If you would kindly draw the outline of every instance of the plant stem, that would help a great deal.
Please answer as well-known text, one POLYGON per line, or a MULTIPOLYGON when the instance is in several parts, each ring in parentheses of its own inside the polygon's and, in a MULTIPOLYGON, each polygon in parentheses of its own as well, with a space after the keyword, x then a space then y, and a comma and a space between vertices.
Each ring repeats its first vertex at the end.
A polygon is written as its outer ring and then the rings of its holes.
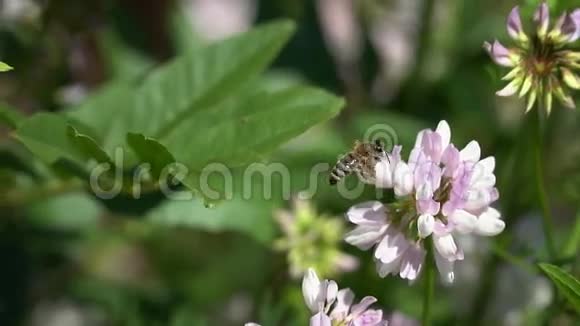
POLYGON ((425 240, 425 247, 427 252, 425 269, 424 274, 425 281, 424 286, 423 306, 422 319, 422 325, 425 326, 431 325, 431 320, 432 306, 435 289, 435 274, 434 265, 433 246, 431 240, 425 240))
POLYGON ((553 219, 550 206, 543 175, 543 152, 542 154, 543 146, 543 134, 541 124, 542 105, 537 105, 537 113, 534 120, 535 137, 534 146, 534 154, 537 192, 539 204, 542 212, 542 219, 543 229, 548 255, 550 259, 556 259, 556 251, 553 233, 553 219))

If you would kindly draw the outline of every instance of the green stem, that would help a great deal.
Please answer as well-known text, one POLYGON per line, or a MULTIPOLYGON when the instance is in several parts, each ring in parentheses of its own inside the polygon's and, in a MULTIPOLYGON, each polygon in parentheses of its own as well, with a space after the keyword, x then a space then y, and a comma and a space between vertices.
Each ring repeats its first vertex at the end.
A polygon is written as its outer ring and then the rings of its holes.
POLYGON ((424 291, 423 304, 422 321, 422 325, 425 326, 431 325, 432 320, 431 320, 433 297, 434 299, 435 285, 435 273, 434 262, 433 249, 432 242, 429 240, 425 241, 425 246, 427 253, 425 268, 424 273, 424 291))
POLYGON ((543 175, 544 168, 543 167, 543 159, 542 155, 543 145, 543 135, 541 125, 542 106, 540 104, 537 108, 537 114, 536 114, 534 127, 535 131, 534 153, 536 180, 538 199, 542 213, 542 219, 543 229, 548 255, 550 259, 556 259, 556 249, 554 240, 553 219, 550 206, 543 175))

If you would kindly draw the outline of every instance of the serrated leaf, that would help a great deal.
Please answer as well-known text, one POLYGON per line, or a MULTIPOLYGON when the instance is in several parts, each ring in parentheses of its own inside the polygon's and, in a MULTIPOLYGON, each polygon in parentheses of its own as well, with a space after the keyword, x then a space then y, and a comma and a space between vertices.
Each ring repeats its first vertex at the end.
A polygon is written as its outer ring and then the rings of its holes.
POLYGON ((179 125, 182 121, 196 112, 207 109, 228 98, 262 72, 274 58, 289 38, 295 27, 289 20, 265 25, 243 34, 176 58, 169 63, 160 67, 147 77, 143 84, 135 89, 128 85, 116 85, 99 96, 98 100, 87 103, 69 114, 74 119, 92 128, 109 154, 115 146, 124 146, 127 132, 139 133, 157 139, 168 133, 179 125))
POLYGON ((81 166, 85 166, 91 158, 99 162, 111 162, 106 154, 91 137, 80 133, 74 128, 61 116, 55 114, 45 113, 40 113, 24 121, 15 133, 15 137, 20 141, 34 154, 48 164, 52 164, 61 159, 66 159, 74 162, 81 166))
POLYGON ((571 275, 557 266, 545 263, 540 263, 539 266, 545 274, 549 277, 559 290, 572 306, 574 309, 580 313, 580 282, 571 275))
MULTIPOLYGON (((216 108, 202 112, 184 121, 165 138, 159 139, 160 143, 164 144, 170 152, 174 153, 176 160, 189 168, 190 176, 183 182, 191 189, 201 190, 201 194, 205 196, 198 177, 206 168, 210 168, 213 163, 223 164, 229 168, 239 167, 258 160, 285 142, 301 134, 314 125, 334 117, 344 105, 342 100, 322 91, 305 87, 292 87, 287 89, 263 92, 259 90, 223 104, 216 108)), ((211 189, 219 189, 210 179, 211 189)))
POLYGON ((5 125, 12 129, 16 129, 18 126, 25 118, 22 114, 15 109, 11 107, 5 103, 0 103, 0 123, 5 125))
POLYGON ((126 81, 115 81, 104 86, 88 97, 86 101, 76 108, 72 109, 67 112, 67 117, 73 121, 75 126, 82 126, 86 127, 88 133, 112 156, 116 147, 124 144, 124 140, 128 131, 124 121, 120 117, 122 111, 131 110, 132 104, 132 97, 136 86, 126 81))
POLYGON ((214 208, 207 208, 200 201, 184 200, 172 200, 166 202, 148 214, 147 219, 156 224, 171 226, 187 227, 208 232, 221 232, 230 231, 242 233, 247 235, 262 243, 268 243, 273 239, 274 233, 274 228, 271 216, 272 212, 272 204, 264 201, 252 201, 237 199, 225 202, 214 208))
POLYGON ((161 144, 152 138, 146 137, 140 134, 129 133, 127 136, 127 142, 128 144, 137 156, 141 162, 149 163, 151 166, 151 174, 157 179, 162 175, 163 171, 175 161, 172 154, 161 144))
POLYGON ((80 133, 73 127, 69 125, 67 128, 67 133, 70 138, 72 138, 72 143, 80 154, 84 159, 86 161, 93 159, 100 163, 112 163, 108 156, 91 137, 80 133))
POLYGON ((159 139, 175 156, 177 160, 194 169, 202 169, 210 162, 220 162, 232 167, 244 165, 257 159, 262 154, 267 153, 292 138, 301 134, 314 125, 327 120, 337 115, 344 103, 341 99, 323 91, 312 88, 299 86, 270 92, 258 90, 227 102, 213 109, 199 113, 189 119, 183 121, 165 137, 159 139))
POLYGON ((5 72, 13 70, 14 68, 9 65, 5 63, 0 61, 0 72, 5 72))

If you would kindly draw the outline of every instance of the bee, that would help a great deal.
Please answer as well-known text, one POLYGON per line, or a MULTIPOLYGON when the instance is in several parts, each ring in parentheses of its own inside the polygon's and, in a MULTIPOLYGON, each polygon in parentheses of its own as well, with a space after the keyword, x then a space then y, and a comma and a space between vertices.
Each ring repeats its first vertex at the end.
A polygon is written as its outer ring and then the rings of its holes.
POLYGON ((384 158, 388 158, 384 145, 380 140, 376 140, 372 143, 366 142, 362 142, 356 141, 352 151, 340 157, 336 164, 332 169, 329 176, 329 181, 330 185, 335 185, 346 176, 354 172, 364 181, 373 181, 375 172, 374 169, 377 162, 384 158))

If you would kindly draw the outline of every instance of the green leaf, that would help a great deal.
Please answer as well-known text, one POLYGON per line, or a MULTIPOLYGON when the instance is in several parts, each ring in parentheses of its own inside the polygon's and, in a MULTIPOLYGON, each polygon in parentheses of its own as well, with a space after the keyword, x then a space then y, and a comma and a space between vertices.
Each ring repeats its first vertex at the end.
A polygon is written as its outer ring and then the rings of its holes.
POLYGON ((156 224, 171 226, 187 227, 208 232, 218 232, 233 231, 245 234, 260 242, 267 244, 274 238, 274 229, 273 221, 271 217, 273 207, 272 204, 264 201, 251 201, 239 199, 233 200, 224 202, 215 208, 207 208, 200 201, 182 200, 171 200, 166 202, 148 214, 147 219, 156 224))
POLYGON ((149 69, 153 67, 153 61, 136 50, 123 43, 123 42, 112 30, 104 30, 99 36, 100 49, 103 54, 106 66, 113 79, 120 80, 131 80, 131 79, 142 75, 149 69))
POLYGON ((101 139, 104 147, 109 154, 114 147, 124 145, 128 132, 138 133, 159 139, 175 129, 181 122, 195 113, 207 109, 228 98, 261 73, 276 56, 293 32, 295 25, 287 20, 262 26, 246 33, 176 58, 171 62, 158 68, 148 76, 143 84, 136 89, 129 85, 115 85, 110 87, 68 115, 83 124, 92 128, 96 138, 101 139))
POLYGON ((5 63, 0 61, 0 72, 5 72, 13 70, 14 68, 5 63))
POLYGON ((54 163, 60 159, 66 159, 74 162, 84 167, 90 159, 94 159, 98 162, 111 162, 106 154, 91 137, 80 133, 74 128, 70 126, 66 120, 61 116, 55 114, 45 113, 40 113, 24 121, 15 133, 15 137, 25 145, 30 151, 48 164, 54 163))
POLYGON ((168 164, 175 161, 188 167, 189 175, 183 182, 192 190, 200 190, 199 177, 209 163, 221 163, 229 168, 241 166, 260 159, 282 144, 312 127, 337 115, 344 103, 342 99, 315 88, 297 86, 295 82, 287 80, 272 87, 271 78, 257 78, 286 42, 294 28, 292 23, 280 22, 267 25, 228 40, 189 53, 158 69, 149 76, 142 85, 136 88, 128 82, 119 82, 106 86, 78 109, 67 114, 80 131, 95 139, 110 156, 119 145, 126 149, 127 143, 139 160, 153 164, 154 173, 158 174, 168 164))
POLYGON ((111 155, 113 155, 116 147, 123 145, 128 131, 125 121, 121 118, 123 111, 132 110, 132 97, 136 87, 127 81, 115 81, 104 86, 88 97, 86 101, 76 108, 72 109, 67 112, 67 117, 73 121, 75 126, 84 126, 87 132, 91 136, 111 155))
POLYGON ((163 170, 169 166, 170 164, 176 162, 172 154, 161 144, 155 140, 144 136, 140 134, 129 133, 127 136, 127 142, 131 148, 135 153, 141 162, 149 163, 151 166, 151 173, 157 180, 162 174, 163 170))
POLYGON ((173 43, 178 53, 186 53, 190 51, 201 49, 207 43, 196 34, 187 14, 187 4, 180 3, 175 6, 176 8, 171 12, 170 21, 171 35, 173 43))
POLYGON ((549 277, 559 290, 573 307, 576 311, 580 312, 580 282, 571 275, 560 268, 554 265, 549 264, 545 263, 540 263, 539 266, 544 272, 549 277))
POLYGON ((5 103, 0 103, 0 123, 5 125, 12 129, 16 129, 18 126, 25 118, 23 115, 14 108, 11 107, 5 103))
POLYGON ((231 167, 240 166, 256 160, 292 138, 301 134, 314 125, 327 120, 337 115, 344 104, 343 100, 323 91, 307 87, 293 87, 282 90, 270 91, 256 90, 239 98, 235 98, 213 109, 201 112, 183 121, 164 137, 159 139, 175 156, 178 161, 195 170, 200 170, 211 162, 221 162, 231 167))
POLYGON ((87 161, 91 159, 95 159, 99 163, 112 163, 108 156, 91 137, 80 133, 74 128, 69 125, 67 128, 67 133, 73 144, 82 157, 87 161))

